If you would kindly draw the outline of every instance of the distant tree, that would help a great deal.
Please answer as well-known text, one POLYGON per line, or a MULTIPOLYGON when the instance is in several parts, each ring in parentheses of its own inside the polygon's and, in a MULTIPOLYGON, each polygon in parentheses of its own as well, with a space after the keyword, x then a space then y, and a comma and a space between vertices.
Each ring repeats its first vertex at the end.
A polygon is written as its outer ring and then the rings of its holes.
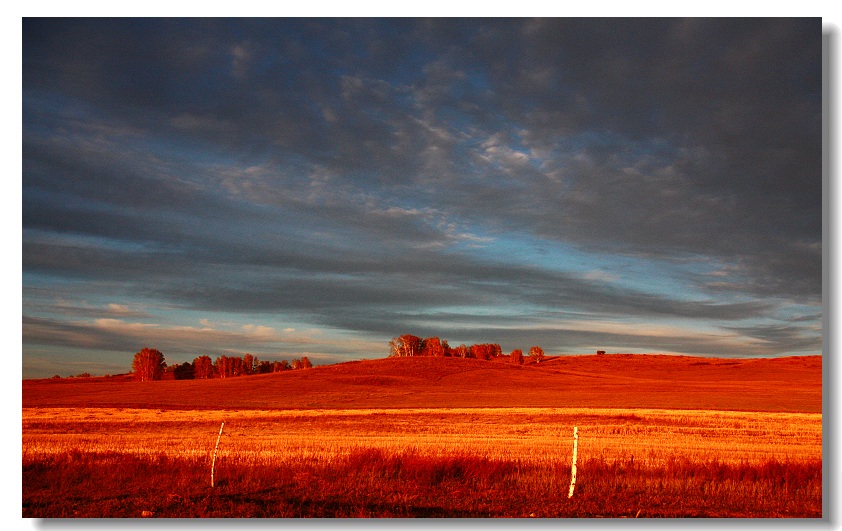
POLYGON ((308 369, 313 367, 313 366, 308 357, 304 356, 303 356, 300 361, 300 368, 304 369, 308 369))
POLYGON ((545 356, 542 348, 538 346, 534 346, 530 348, 529 355, 533 360, 537 363, 543 360, 545 356))
POLYGON ((411 334, 405 334, 395 338, 390 341, 390 356, 395 357, 400 357, 417 356, 421 354, 422 339, 411 334))
POLYGON ((209 356, 205 355, 193 359, 193 363, 194 379, 208 379, 212 378, 214 369, 212 360, 209 356))
POLYGON ((242 359, 242 370, 243 374, 248 375, 254 374, 256 372, 256 368, 258 361, 252 354, 246 353, 242 359))
POLYGON ((243 375, 243 359, 239 357, 230 357, 231 371, 231 376, 239 376, 243 375))
POLYGON ((448 343, 447 340, 442 340, 441 345, 442 343, 443 355, 446 356, 452 356, 452 352, 451 348, 448 343))
POLYGON ((227 378, 233 376, 233 367, 232 358, 222 355, 217 357, 214 364, 215 370, 216 375, 220 378, 227 378))
POLYGON ((486 356, 486 350, 483 345, 478 344, 474 344, 469 347, 470 357, 483 360, 487 359, 486 356))
POLYGON ((290 363, 286 360, 276 361, 271 362, 271 372, 280 372, 292 369, 291 368, 290 363))
POLYGON ((181 380, 194 379, 195 374, 193 365, 189 362, 185 362, 181 364, 176 364, 173 369, 173 375, 175 380, 181 380))
POLYGON ((272 362, 268 361, 260 361, 257 366, 256 371, 259 374, 264 374, 272 372, 272 362))
POLYGON ((511 352, 510 357, 510 363, 522 365, 524 360, 523 357, 523 353, 521 349, 516 349, 511 352))
POLYGON ((421 355, 428 356, 441 357, 445 355, 445 351, 441 341, 438 337, 430 337, 432 338, 427 338, 422 341, 422 350, 421 355))
POLYGON ((469 356, 470 352, 469 348, 465 344, 461 344, 453 349, 452 350, 452 357, 466 358, 469 356))
POLYGON ((159 380, 166 367, 166 363, 163 354, 156 349, 144 348, 135 354, 132 366, 135 380, 142 381, 146 381, 159 380))
POLYGON ((295 370, 302 368, 300 359, 293 359, 293 361, 291 363, 291 368, 295 370))
POLYGON ((501 355, 502 351, 500 345, 496 344, 474 344, 470 348, 471 357, 484 360, 488 360, 494 357, 501 355))

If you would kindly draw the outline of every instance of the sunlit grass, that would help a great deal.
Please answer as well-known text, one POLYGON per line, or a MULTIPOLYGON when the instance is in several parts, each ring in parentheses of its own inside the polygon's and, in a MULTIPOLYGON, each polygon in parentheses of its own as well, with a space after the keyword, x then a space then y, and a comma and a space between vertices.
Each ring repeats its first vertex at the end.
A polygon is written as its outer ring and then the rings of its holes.
POLYGON ((327 458, 365 448, 378 448, 389 451, 408 448, 438 456, 462 450, 491 458, 557 461, 568 454, 574 424, 580 431, 580 456, 613 459, 633 456, 655 464, 675 455, 692 459, 715 459, 730 463, 770 459, 821 459, 821 414, 643 410, 526 408, 493 409, 335 410, 299 411, 236 411, 78 410, 24 409, 23 414, 23 458, 72 450, 174 455, 188 457, 206 455, 214 443, 220 422, 226 422, 220 454, 267 463, 302 458, 327 458))
POLYGON ((643 410, 533 408, 270 411, 171 411, 128 409, 32 409, 23 409, 24 514, 31 516, 137 516, 135 509, 150 503, 167 516, 564 516, 623 515, 688 516, 817 516, 821 514, 821 414, 643 410), (573 425, 579 428, 577 494, 567 501, 573 425), (208 489, 211 455, 222 420, 226 422, 215 467, 219 488, 208 489))

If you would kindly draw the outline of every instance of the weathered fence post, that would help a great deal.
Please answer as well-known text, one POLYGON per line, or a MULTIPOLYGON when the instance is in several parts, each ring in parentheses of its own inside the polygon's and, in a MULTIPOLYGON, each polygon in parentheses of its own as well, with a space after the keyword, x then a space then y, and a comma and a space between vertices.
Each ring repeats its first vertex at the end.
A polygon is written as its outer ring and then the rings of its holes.
POLYGON ((215 461, 217 453, 218 448, 220 441, 224 426, 224 420, 220 427, 220 429, 216 444, 214 449, 212 461, 211 472, 211 487, 214 488, 214 473, 215 461))
POLYGON ((573 448, 572 459, 571 476, 571 480, 568 497, 569 499, 573 496, 576 480, 577 469, 576 465, 577 459, 577 452, 578 434, 577 427, 574 427, 573 434, 573 448))

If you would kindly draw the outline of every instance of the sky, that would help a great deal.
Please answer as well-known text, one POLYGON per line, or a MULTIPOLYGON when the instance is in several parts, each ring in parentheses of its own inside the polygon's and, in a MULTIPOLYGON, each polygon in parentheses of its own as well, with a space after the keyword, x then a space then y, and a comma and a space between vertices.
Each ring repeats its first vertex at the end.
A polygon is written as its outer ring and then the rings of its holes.
POLYGON ((22 19, 22 377, 128 373, 134 353, 147 346, 161 351, 170 364, 208 356, 253 354, 263 361, 309 357, 315 365, 389 356, 388 339, 406 333, 444 338, 451 345, 498 342, 505 353, 538 345, 549 355, 611 352, 730 357, 809 355, 822 353, 822 19, 563 19, 330 19, 187 19, 22 19))

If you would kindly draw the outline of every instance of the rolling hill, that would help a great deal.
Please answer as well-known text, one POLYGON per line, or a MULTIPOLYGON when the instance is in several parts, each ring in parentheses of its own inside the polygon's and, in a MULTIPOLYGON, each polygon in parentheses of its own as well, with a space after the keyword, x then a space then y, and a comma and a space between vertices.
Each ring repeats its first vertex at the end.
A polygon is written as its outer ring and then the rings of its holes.
POLYGON ((584 407, 694 409, 801 412, 822 412, 822 358, 818 356, 759 359, 729 359, 680 356, 612 354, 552 357, 537 365, 516 366, 502 362, 470 359, 417 357, 355 361, 300 370, 225 379, 135 382, 90 378, 67 380, 24 380, 22 384, 22 407, 110 407, 180 409, 295 409, 457 407, 584 407))

